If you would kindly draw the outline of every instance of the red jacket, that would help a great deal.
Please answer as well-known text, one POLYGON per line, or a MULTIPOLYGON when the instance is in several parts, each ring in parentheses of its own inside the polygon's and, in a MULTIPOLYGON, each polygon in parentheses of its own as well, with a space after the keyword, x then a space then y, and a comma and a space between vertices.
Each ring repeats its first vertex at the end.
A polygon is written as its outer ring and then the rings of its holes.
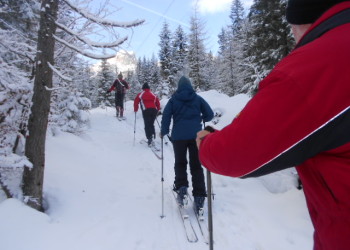
MULTIPOLYGON (((250 101, 230 125, 205 137, 201 142, 199 153, 202 164, 212 172, 233 177, 252 177, 266 174, 290 167, 297 166, 297 170, 302 181, 309 211, 315 229, 314 238, 314 249, 321 250, 350 250, 350 62, 350 22, 332 29, 313 41, 296 49, 283 59, 260 84, 258 93, 250 101)), ((321 16, 313 25, 307 33, 314 29, 323 21, 337 13, 350 8, 350 1, 336 5, 321 16)))
POLYGON ((158 110, 160 110, 160 102, 157 96, 150 91, 150 89, 146 89, 137 95, 134 101, 134 111, 137 112, 139 104, 141 105, 141 109, 144 110, 150 108, 155 108, 158 110))

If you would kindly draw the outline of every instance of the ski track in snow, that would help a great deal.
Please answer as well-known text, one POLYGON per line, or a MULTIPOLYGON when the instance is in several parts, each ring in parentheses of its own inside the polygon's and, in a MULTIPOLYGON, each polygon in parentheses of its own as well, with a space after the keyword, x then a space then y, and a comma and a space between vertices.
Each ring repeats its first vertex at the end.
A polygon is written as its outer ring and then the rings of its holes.
MULTIPOLYGON (((180 217, 170 189, 174 178, 173 165, 174 161, 171 143, 164 145, 164 210, 165 218, 161 219, 161 163, 144 144, 140 144, 140 140, 145 138, 143 120, 140 110, 137 114, 135 134, 134 129, 135 118, 131 100, 126 105, 125 113, 128 120, 118 122, 113 108, 91 110, 91 128, 80 136, 64 133, 54 137, 48 136, 44 192, 48 207, 46 214, 39 213, 25 206, 17 200, 10 199, 0 203, 0 248, 6 250, 63 250, 198 250, 209 249, 202 238, 197 222, 193 220, 199 241, 195 243, 188 243, 180 217)), ((240 180, 212 174, 215 197, 213 204, 214 232, 214 250, 312 250, 312 228, 307 211, 303 193, 294 188, 282 193, 270 193, 259 179, 240 180)), ((218 95, 210 92, 205 95, 210 105, 215 105, 223 97, 214 98, 218 95)), ((233 115, 229 117, 220 116, 220 119, 232 120, 233 115)), ((155 123, 158 141, 159 126, 155 123)), ((162 117, 158 117, 159 124, 162 117)))

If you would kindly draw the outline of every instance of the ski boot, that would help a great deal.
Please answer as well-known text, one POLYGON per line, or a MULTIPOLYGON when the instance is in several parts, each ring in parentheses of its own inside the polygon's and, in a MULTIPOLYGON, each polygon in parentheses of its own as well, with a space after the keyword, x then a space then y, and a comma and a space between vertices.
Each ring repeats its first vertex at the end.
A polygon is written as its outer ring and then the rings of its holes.
POLYGON ((122 120, 126 120, 126 119, 123 114, 124 114, 124 109, 122 108, 120 108, 120 119, 122 120))
POLYGON ((204 205, 205 197, 203 196, 194 196, 194 208, 195 212, 198 217, 203 217, 204 215, 204 205))
POLYGON ((187 206, 188 202, 188 198, 187 187, 185 186, 183 186, 178 189, 174 191, 177 193, 177 201, 179 206, 183 207, 187 206))
POLYGON ((153 143, 153 142, 152 138, 148 138, 148 139, 147 143, 149 147, 151 147, 153 143))

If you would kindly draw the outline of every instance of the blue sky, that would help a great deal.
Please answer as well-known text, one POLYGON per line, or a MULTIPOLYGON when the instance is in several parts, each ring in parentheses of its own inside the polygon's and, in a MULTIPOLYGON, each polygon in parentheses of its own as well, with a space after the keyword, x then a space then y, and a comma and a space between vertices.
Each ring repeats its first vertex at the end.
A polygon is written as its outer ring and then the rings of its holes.
MULTIPOLYGON (((229 12, 232 0, 142 0, 108 0, 111 7, 117 10, 114 15, 107 18, 117 21, 131 21, 137 19, 144 19, 145 23, 141 26, 135 27, 132 31, 128 31, 129 40, 124 44, 123 49, 135 52, 136 57, 142 57, 151 58, 153 53, 158 56, 159 46, 158 48, 159 39, 159 35, 165 20, 169 25, 170 29, 173 33, 180 24, 188 34, 190 17, 194 12, 194 7, 197 2, 200 17, 203 21, 205 25, 205 30, 207 38, 206 45, 207 50, 211 50, 215 54, 217 51, 217 45, 218 35, 222 27, 229 24, 229 12)), ((254 0, 241 0, 247 10, 254 0)), ((125 34, 125 30, 120 30, 120 34, 125 34)))

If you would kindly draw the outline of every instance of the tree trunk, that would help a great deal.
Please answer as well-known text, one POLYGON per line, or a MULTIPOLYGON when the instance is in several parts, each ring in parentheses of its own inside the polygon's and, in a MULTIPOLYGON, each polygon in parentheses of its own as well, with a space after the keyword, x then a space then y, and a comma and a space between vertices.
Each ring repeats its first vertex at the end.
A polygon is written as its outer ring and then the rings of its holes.
POLYGON ((55 21, 57 17, 58 4, 58 0, 41 0, 41 6, 40 25, 38 33, 38 39, 36 65, 36 73, 34 83, 34 89, 32 103, 31 114, 29 118, 28 125, 29 136, 26 140, 25 153, 30 162, 33 164, 33 168, 25 167, 23 175, 23 194, 28 205, 38 210, 43 211, 42 198, 44 174, 45 162, 45 147, 46 135, 50 105, 51 92, 48 88, 52 88, 52 71, 47 63, 54 64, 54 49, 55 41, 53 37, 56 29, 55 21))

